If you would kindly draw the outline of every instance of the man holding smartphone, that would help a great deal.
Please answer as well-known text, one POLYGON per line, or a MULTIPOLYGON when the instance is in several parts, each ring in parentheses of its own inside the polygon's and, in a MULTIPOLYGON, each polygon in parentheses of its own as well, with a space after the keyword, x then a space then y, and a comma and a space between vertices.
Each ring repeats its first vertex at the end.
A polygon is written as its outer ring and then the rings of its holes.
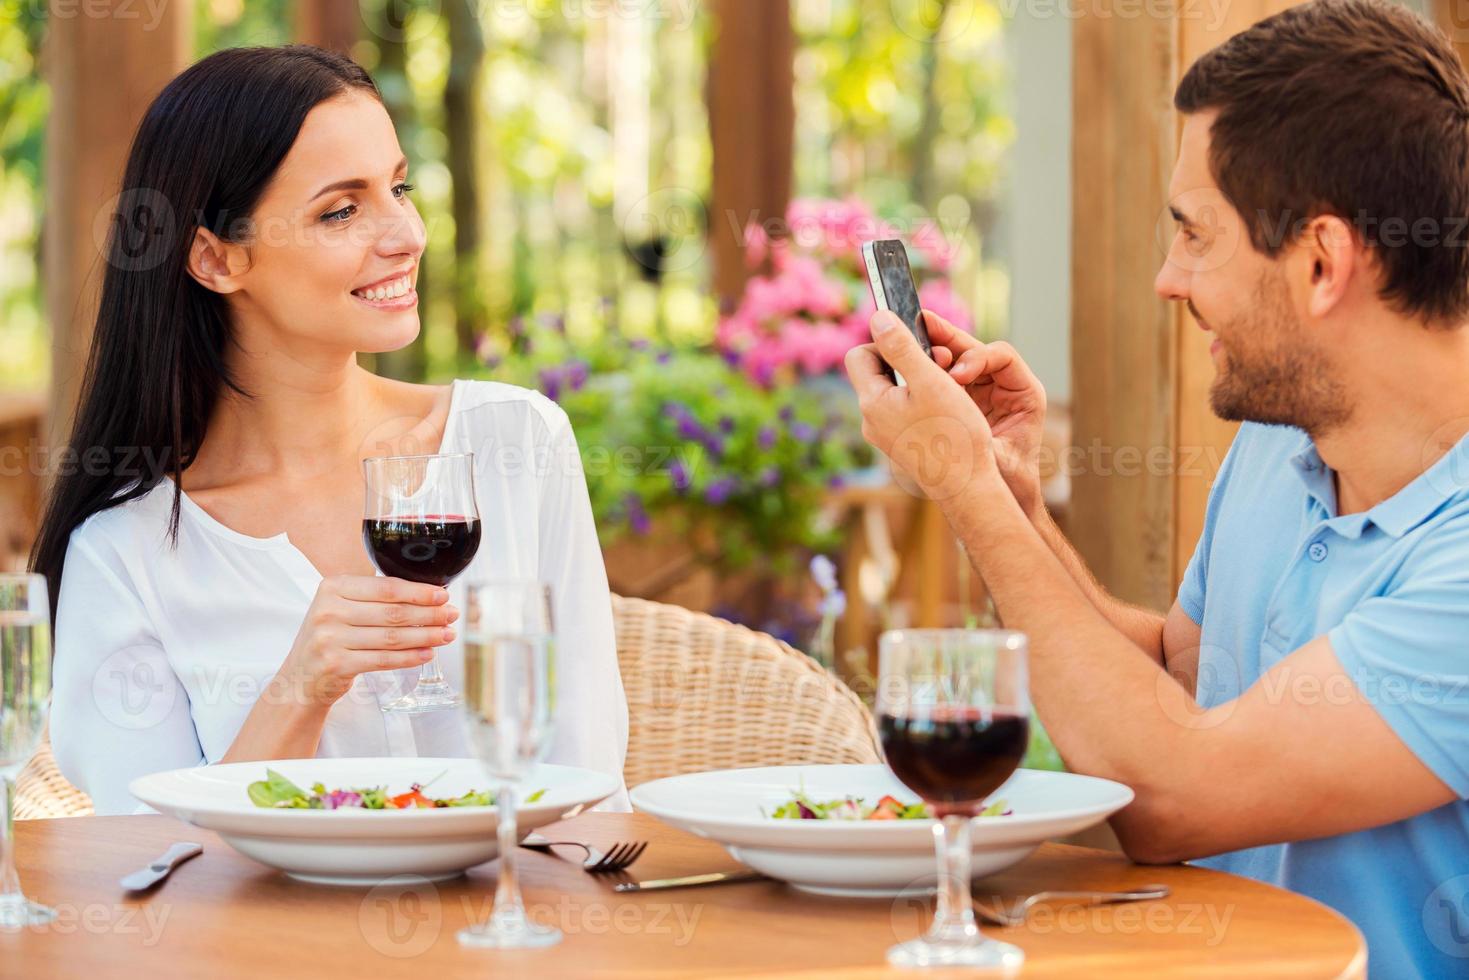
POLYGON ((890 313, 873 316, 874 344, 852 350, 846 364, 862 404, 865 436, 940 504, 993 595, 1005 626, 1029 633, 1034 706, 1070 769, 1127 783, 1138 796, 1112 823, 1129 855, 1144 863, 1189 860, 1278 884, 1317 898, 1351 917, 1367 938, 1374 977, 1439 977, 1469 973, 1469 438, 1469 77, 1445 37, 1404 8, 1377 0, 1316 0, 1267 19, 1199 59, 1174 96, 1185 123, 1170 192, 1178 232, 1154 285, 1161 296, 1187 304, 1200 327, 1214 334, 1211 405, 1219 416, 1244 422, 1211 490, 1205 530, 1168 615, 1126 605, 1105 593, 1045 513, 1036 466, 1046 395, 1017 353, 1006 344, 983 344, 926 313, 932 360, 890 313), (900 389, 882 373, 885 360, 908 380, 900 389))

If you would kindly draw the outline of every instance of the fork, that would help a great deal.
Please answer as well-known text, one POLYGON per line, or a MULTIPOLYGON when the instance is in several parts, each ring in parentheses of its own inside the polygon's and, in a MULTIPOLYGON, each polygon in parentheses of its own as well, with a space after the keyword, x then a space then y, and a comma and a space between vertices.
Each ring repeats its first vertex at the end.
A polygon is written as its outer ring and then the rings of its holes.
POLYGON ((1125 903, 1166 898, 1171 891, 1167 885, 1151 884, 1124 891, 1044 891, 1036 893, 1013 906, 1014 911, 1006 912, 1002 905, 993 910, 972 902, 975 913, 988 924, 1003 927, 1022 925, 1030 911, 1037 903, 1055 900, 1068 900, 1088 906, 1125 903))
POLYGON ((633 864, 647 848, 648 842, 617 842, 604 854, 584 843, 575 841, 549 841, 536 834, 528 835, 521 843, 521 847, 548 852, 552 846, 574 846, 582 849, 588 854, 582 865, 583 869, 594 874, 621 872, 633 864))

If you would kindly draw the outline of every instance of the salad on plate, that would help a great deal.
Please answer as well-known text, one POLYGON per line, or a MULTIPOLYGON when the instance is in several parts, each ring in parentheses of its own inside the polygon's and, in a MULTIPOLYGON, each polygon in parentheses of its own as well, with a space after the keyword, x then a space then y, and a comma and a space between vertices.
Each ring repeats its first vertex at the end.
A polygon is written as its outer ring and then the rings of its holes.
MULTIPOLYGON (((348 808, 380 810, 439 808, 495 805, 494 794, 488 791, 471 790, 459 796, 436 798, 427 795, 423 790, 431 783, 413 783, 408 792, 392 795, 385 786, 329 790, 321 783, 313 784, 309 793, 275 770, 266 769, 266 779, 250 783, 246 791, 254 806, 265 808, 334 810, 348 808)), ((547 791, 543 788, 529 795, 524 802, 533 804, 547 791)))
MULTIPOLYGON (((898 820, 931 819, 933 814, 924 802, 904 803, 890 795, 883 795, 875 805, 867 805, 862 797, 849 796, 825 801, 814 800, 802 790, 793 792, 792 798, 767 815, 761 807, 762 815, 775 819, 832 820, 898 820)), ((1005 816, 1012 813, 1005 800, 998 800, 983 809, 978 817, 1005 816)))

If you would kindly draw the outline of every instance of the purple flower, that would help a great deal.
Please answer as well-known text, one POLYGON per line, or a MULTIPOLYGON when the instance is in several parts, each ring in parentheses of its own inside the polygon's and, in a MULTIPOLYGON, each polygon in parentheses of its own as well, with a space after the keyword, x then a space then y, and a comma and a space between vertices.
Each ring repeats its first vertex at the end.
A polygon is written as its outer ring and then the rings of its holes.
POLYGON ((829 592, 837 588, 838 584, 835 565, 830 558, 824 555, 819 554, 812 557, 809 563, 809 569, 817 585, 825 592, 829 592))
POLYGON ((665 350, 658 353, 656 357, 657 363, 661 364, 665 364, 670 361, 672 356, 671 352, 665 350))
POLYGON ((705 491, 706 500, 712 505, 719 506, 726 502, 729 498, 738 488, 738 482, 732 477, 722 477, 710 483, 705 491))
POLYGON ((721 350, 721 356, 728 366, 735 369, 739 366, 741 359, 741 354, 735 350, 729 349, 721 350))
POLYGON ((644 507, 641 499, 636 493, 630 493, 625 497, 628 522, 634 532, 640 535, 646 535, 651 529, 651 520, 644 507))
POLYGON ((727 415, 722 415, 719 420, 719 431, 727 435, 734 431, 735 425, 733 418, 727 415))
POLYGON ((827 481, 828 488, 833 489, 838 489, 844 486, 846 482, 844 475, 838 473, 830 476, 827 481))
POLYGON ((760 486, 766 488, 771 488, 777 485, 780 479, 780 472, 777 466, 766 466, 757 477, 757 481, 760 486))
POLYGON ((570 363, 566 368, 566 377, 572 390, 578 390, 584 386, 589 376, 589 369, 586 363, 578 360, 570 363))
POLYGON ((768 451, 774 447, 778 438, 778 434, 775 428, 770 426, 762 427, 758 435, 758 444, 762 450, 768 451))
POLYGON ((539 373, 539 385, 543 393, 553 401, 559 400, 559 396, 563 382, 563 372, 561 368, 543 368, 539 373))
POLYGON ((816 430, 810 425, 804 422, 797 422, 791 424, 791 434, 797 441, 804 442, 809 442, 815 439, 816 435, 816 430))
POLYGON ((691 481, 688 469, 682 461, 676 461, 669 468, 669 476, 674 489, 680 493, 687 491, 691 481))
POLYGON ((642 351, 648 349, 649 345, 648 340, 641 338, 635 338, 628 341, 629 348, 635 351, 642 351))
POLYGON ((677 419, 677 430, 680 437, 693 441, 703 442, 706 436, 706 430, 694 418, 686 413, 682 413, 677 419))
POLYGON ((834 589, 823 597, 818 608, 820 615, 824 618, 836 619, 842 616, 846 609, 846 600, 845 593, 840 589, 834 589))
POLYGON ((789 422, 794 418, 794 410, 792 406, 786 405, 781 408, 779 412, 779 416, 782 421, 789 422))

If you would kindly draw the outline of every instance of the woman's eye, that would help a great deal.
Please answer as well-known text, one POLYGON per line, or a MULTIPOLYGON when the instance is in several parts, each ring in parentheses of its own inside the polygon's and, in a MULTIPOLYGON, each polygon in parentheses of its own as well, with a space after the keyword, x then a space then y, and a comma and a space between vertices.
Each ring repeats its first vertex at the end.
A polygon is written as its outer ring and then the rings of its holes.
MULTIPOLYGON (((328 223, 341 223, 351 217, 357 209, 357 205, 347 205, 342 208, 322 215, 321 220, 328 223)), ((415 185, 403 181, 392 188, 392 193, 396 199, 402 200, 406 192, 413 190, 415 185)))

